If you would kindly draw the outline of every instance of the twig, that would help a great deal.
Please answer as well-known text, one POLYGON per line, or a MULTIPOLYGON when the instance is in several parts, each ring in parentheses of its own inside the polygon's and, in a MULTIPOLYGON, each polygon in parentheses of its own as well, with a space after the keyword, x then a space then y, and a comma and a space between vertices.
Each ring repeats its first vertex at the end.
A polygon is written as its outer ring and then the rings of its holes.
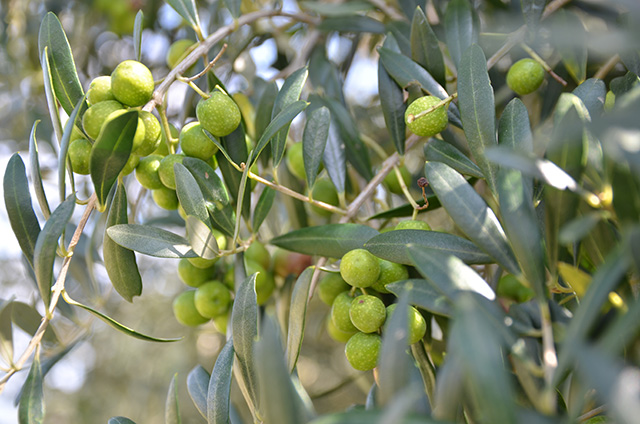
POLYGON ((603 79, 616 65, 620 60, 620 56, 617 54, 615 54, 603 65, 597 71, 594 75, 594 78, 603 79))
POLYGON ((369 4, 370 3, 379 9, 390 18, 395 21, 407 21, 408 19, 394 8, 386 4, 385 0, 368 0, 369 4))
POLYGON ((548 73, 558 82, 565 87, 567 86, 567 82, 561 77, 553 71, 546 61, 543 60, 534 50, 524 43, 520 43, 521 47, 537 62, 542 66, 544 70, 548 73))
POLYGON ((605 411, 607 409, 606 405, 602 405, 600 406, 595 408, 578 417, 576 422, 584 422, 600 414, 605 411))
POLYGON ((554 344, 553 332, 551 318, 548 303, 544 302, 540 302, 539 305, 541 315, 543 355, 544 377, 546 384, 546 388, 545 399, 548 395, 548 399, 542 400, 550 403, 544 406, 550 411, 555 410, 556 405, 553 386, 552 385, 553 378, 558 364, 557 356, 554 344))

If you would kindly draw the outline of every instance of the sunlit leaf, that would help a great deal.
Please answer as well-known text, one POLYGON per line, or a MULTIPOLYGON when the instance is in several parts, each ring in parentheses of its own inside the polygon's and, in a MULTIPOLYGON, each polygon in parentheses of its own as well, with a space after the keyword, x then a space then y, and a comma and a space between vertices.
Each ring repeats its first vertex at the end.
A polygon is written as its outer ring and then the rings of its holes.
POLYGON ((338 15, 336 16, 352 15, 358 12, 365 12, 373 9, 372 3, 362 0, 352 0, 347 2, 331 4, 314 1, 300 1, 299 5, 302 9, 311 11, 324 16, 329 16, 338 15))
POLYGON ((480 30, 480 24, 478 16, 475 10, 468 0, 452 0, 447 5, 444 17, 444 22, 447 45, 452 59, 455 65, 460 68, 464 67, 460 63, 464 52, 473 44, 478 42, 478 38, 480 30))
POLYGON ((44 90, 51 122, 53 127, 54 133, 59 140, 62 137, 63 129, 57 100, 53 83, 53 78, 51 68, 49 61, 49 48, 45 47, 43 51, 40 55, 41 64, 43 75, 44 90))
POLYGON ((191 248, 188 240, 174 233, 159 228, 146 225, 132 224, 120 224, 108 228, 106 232, 116 243, 125 248, 151 256, 168 258, 199 257, 191 248))
POLYGON ((187 237, 192 248, 198 255, 200 257, 206 259, 213 259, 218 257, 219 251, 215 235, 209 227, 197 217, 192 215, 187 215, 186 224, 187 237))
MULTIPOLYGON (((286 78, 279 92, 275 99, 272 112, 272 119, 276 119, 279 113, 283 111, 286 107, 291 105, 300 100, 300 96, 308 75, 308 69, 304 67, 294 72, 286 78)), ((286 123, 271 139, 273 166, 277 167, 282 159, 285 151, 287 135, 289 131, 289 127, 286 123)))
POLYGON ((362 248, 367 241, 378 234, 376 230, 368 226, 350 223, 343 224, 330 224, 318 226, 302 228, 274 238, 269 243, 285 249, 305 254, 339 258, 349 251, 358 248, 362 248))
POLYGON ((141 49, 142 39, 142 35, 144 16, 142 10, 139 10, 136 15, 134 23, 133 34, 133 39, 134 55, 137 61, 141 60, 142 51, 141 49))
MULTIPOLYGON (((210 225, 209 220, 209 215, 204 197, 201 189, 192 173, 182 163, 175 163, 174 166, 176 189, 176 193, 182 207, 187 215, 190 215, 207 225, 210 225)), ((197 165, 191 165, 198 172, 197 165)), ((217 178, 217 176, 212 178, 217 178)))
POLYGON ((208 409, 207 402, 210 377, 209 373, 200 365, 196 365, 189 373, 187 377, 187 387, 189 394, 197 409, 204 418, 207 418, 208 409))
POLYGON ((166 0, 169 5, 186 21, 187 21, 192 28, 198 28, 200 25, 199 18, 196 5, 194 0, 166 0))
POLYGON ((177 373, 173 375, 168 391, 165 403, 165 424, 181 424, 181 419, 179 409, 178 395, 177 384, 177 373))
POLYGON ((112 417, 108 420, 108 424, 136 424, 135 422, 128 418, 120 416, 115 416, 117 417, 112 417))
POLYGON ((207 419, 209 424, 228 424, 230 421, 230 395, 232 376, 233 363, 235 354, 233 346, 233 341, 231 337, 226 343, 218 355, 209 381, 207 393, 207 419))
POLYGON ((12 315, 12 302, 0 299, 0 355, 6 364, 9 364, 13 363, 13 355, 14 351, 13 346, 13 331, 11 315, 12 315))
POLYGON ((287 332, 287 347, 286 351, 287 361, 287 366, 290 373, 294 371, 298 358, 302 344, 305 329, 305 325, 310 287, 315 267, 308 267, 298 278, 295 283, 291 297, 289 312, 289 326, 287 332))
POLYGON ((328 137, 323 154, 322 160, 324 164, 330 179, 338 192, 339 193, 345 192, 346 176, 346 167, 345 144, 337 129, 337 123, 333 119, 328 127, 328 137))
POLYGON ((33 182, 34 190, 42 213, 45 219, 48 219, 51 213, 47 198, 44 189, 39 158, 38 144, 36 137, 36 128, 40 120, 34 122, 29 138, 29 166, 31 178, 33 182))

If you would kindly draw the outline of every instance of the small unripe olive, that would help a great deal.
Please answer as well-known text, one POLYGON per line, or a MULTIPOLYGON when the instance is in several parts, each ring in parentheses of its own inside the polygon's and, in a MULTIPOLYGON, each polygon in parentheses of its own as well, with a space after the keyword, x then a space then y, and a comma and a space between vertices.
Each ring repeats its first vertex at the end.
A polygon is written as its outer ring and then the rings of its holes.
POLYGON ((375 333, 364 333, 360 332, 353 335, 347 342, 345 346, 345 354, 347 359, 353 368, 357 370, 364 371, 371 370, 376 366, 381 347, 381 337, 375 333))
POLYGON ((379 262, 375 256, 368 251, 360 248, 349 251, 343 257, 340 263, 340 273, 343 279, 351 286, 363 288, 372 286, 378 279, 380 272, 379 262))

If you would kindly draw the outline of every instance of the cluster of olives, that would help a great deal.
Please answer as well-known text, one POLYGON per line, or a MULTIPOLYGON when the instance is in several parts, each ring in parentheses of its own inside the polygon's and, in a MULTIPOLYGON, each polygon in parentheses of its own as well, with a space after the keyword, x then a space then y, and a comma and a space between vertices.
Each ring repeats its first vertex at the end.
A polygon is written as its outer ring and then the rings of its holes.
MULTIPOLYGON (((345 354, 348 361, 354 369, 364 371, 372 369, 376 366, 381 345, 381 335, 384 331, 385 324, 396 308, 396 304, 392 302, 394 298, 386 288, 389 283, 409 279, 409 271, 406 266, 379 258, 364 249, 355 249, 346 253, 341 259, 339 273, 329 273, 320 280, 317 293, 322 301, 331 307, 330 316, 326 324, 329 335, 336 341, 345 343, 345 354)), ((410 345, 422 339, 426 332, 426 321, 417 309, 410 305, 408 320, 408 341, 410 345)), ((430 229, 423 221, 409 220, 400 223, 395 229, 430 229)))

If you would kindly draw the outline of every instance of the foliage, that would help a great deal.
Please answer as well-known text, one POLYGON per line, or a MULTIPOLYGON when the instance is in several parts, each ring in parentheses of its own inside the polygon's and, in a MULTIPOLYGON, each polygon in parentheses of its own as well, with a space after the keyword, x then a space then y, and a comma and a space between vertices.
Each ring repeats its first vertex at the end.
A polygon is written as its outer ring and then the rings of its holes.
MULTIPOLYGON (((21 424, 44 421, 47 371, 91 332, 85 317, 96 317, 120 332, 118 344, 136 339, 156 343, 155 350, 193 339, 150 336, 113 318, 107 303, 140 302, 147 284, 138 264, 148 256, 186 268, 180 275, 199 303, 181 302, 182 312, 224 337, 214 364, 195 364, 186 379, 187 390, 203 421, 214 423, 358 423, 362 422, 425 423, 470 422, 528 423, 585 422, 592 418, 627 423, 637 420, 640 331, 638 288, 640 268, 640 83, 639 4, 620 0, 603 3, 529 0, 473 2, 469 0, 297 2, 293 13, 274 2, 166 0, 182 20, 183 32, 197 40, 175 66, 149 65, 157 82, 146 104, 109 115, 95 138, 83 128, 90 83, 85 59, 72 55, 79 48, 52 11, 43 16, 37 39, 43 86, 57 158, 57 203, 43 186, 51 177, 40 163, 35 122, 31 128, 28 166, 17 152, 8 161, 3 180, 5 208, 38 292, 38 301, 28 304, 5 292, 0 300, 0 354, 4 363, 0 391, 17 372, 29 369, 18 404, 21 424), (358 322, 372 343, 350 343, 347 356, 358 357, 357 370, 374 368, 368 395, 347 411, 322 407, 301 378, 301 354, 314 328, 344 342, 356 333, 349 318, 355 307, 324 309, 325 319, 311 313, 322 275, 344 275, 331 299, 367 299, 376 306, 376 324, 358 322), (506 83, 509 66, 528 56, 546 71, 541 88, 517 97, 506 83), (133 147, 149 128, 142 112, 153 112, 162 134, 152 140, 162 170, 136 167, 142 154, 133 147), (182 136, 173 132, 196 118, 204 123, 197 136, 215 152, 203 159, 183 154, 182 136), (255 75, 250 49, 272 39, 278 52, 271 81, 255 75), (449 125, 438 134, 424 138, 410 132, 411 122, 444 107, 449 125), (73 173, 68 145, 80 137, 90 140, 89 176, 73 173), (345 79, 377 77, 378 95, 369 100, 345 94, 345 79), (154 172, 164 186, 150 191, 140 186, 133 173, 154 172), (364 54, 378 62, 372 75, 358 75, 357 56, 364 54), (21 327, 32 339, 24 351, 15 353, 13 333, 21 327), (325 45, 333 40, 349 47, 347 55, 330 57, 325 45), (394 229, 406 217, 430 223, 422 229, 394 229), (169 95, 173 84, 190 87, 182 104, 169 95), (409 321, 418 322, 422 339, 410 345, 409 321), (415 111, 406 106, 429 94, 430 104, 415 111), (366 261, 352 259, 341 268, 341 257, 356 250, 366 261), (382 182, 393 172, 400 190, 382 182), (203 309, 217 312, 211 321, 199 315, 203 309), (203 283, 214 280, 216 290, 199 289, 203 283), (199 97, 217 99, 198 108, 199 97), (296 154, 286 155, 295 143, 302 143, 296 154), (398 269, 398 279, 383 272, 398 269), (107 280, 116 292, 100 287, 107 280), (409 185, 400 171, 411 173, 409 185)), ((146 61, 142 52, 145 26, 153 29, 157 10, 126 13, 132 47, 128 60, 146 61)), ((165 423, 181 423, 180 375, 172 375, 164 408, 165 423)), ((113 412, 110 423, 134 422, 113 412)), ((360 318, 373 315, 361 305, 360 318)), ((117 62, 98 72, 110 74, 117 62)))

